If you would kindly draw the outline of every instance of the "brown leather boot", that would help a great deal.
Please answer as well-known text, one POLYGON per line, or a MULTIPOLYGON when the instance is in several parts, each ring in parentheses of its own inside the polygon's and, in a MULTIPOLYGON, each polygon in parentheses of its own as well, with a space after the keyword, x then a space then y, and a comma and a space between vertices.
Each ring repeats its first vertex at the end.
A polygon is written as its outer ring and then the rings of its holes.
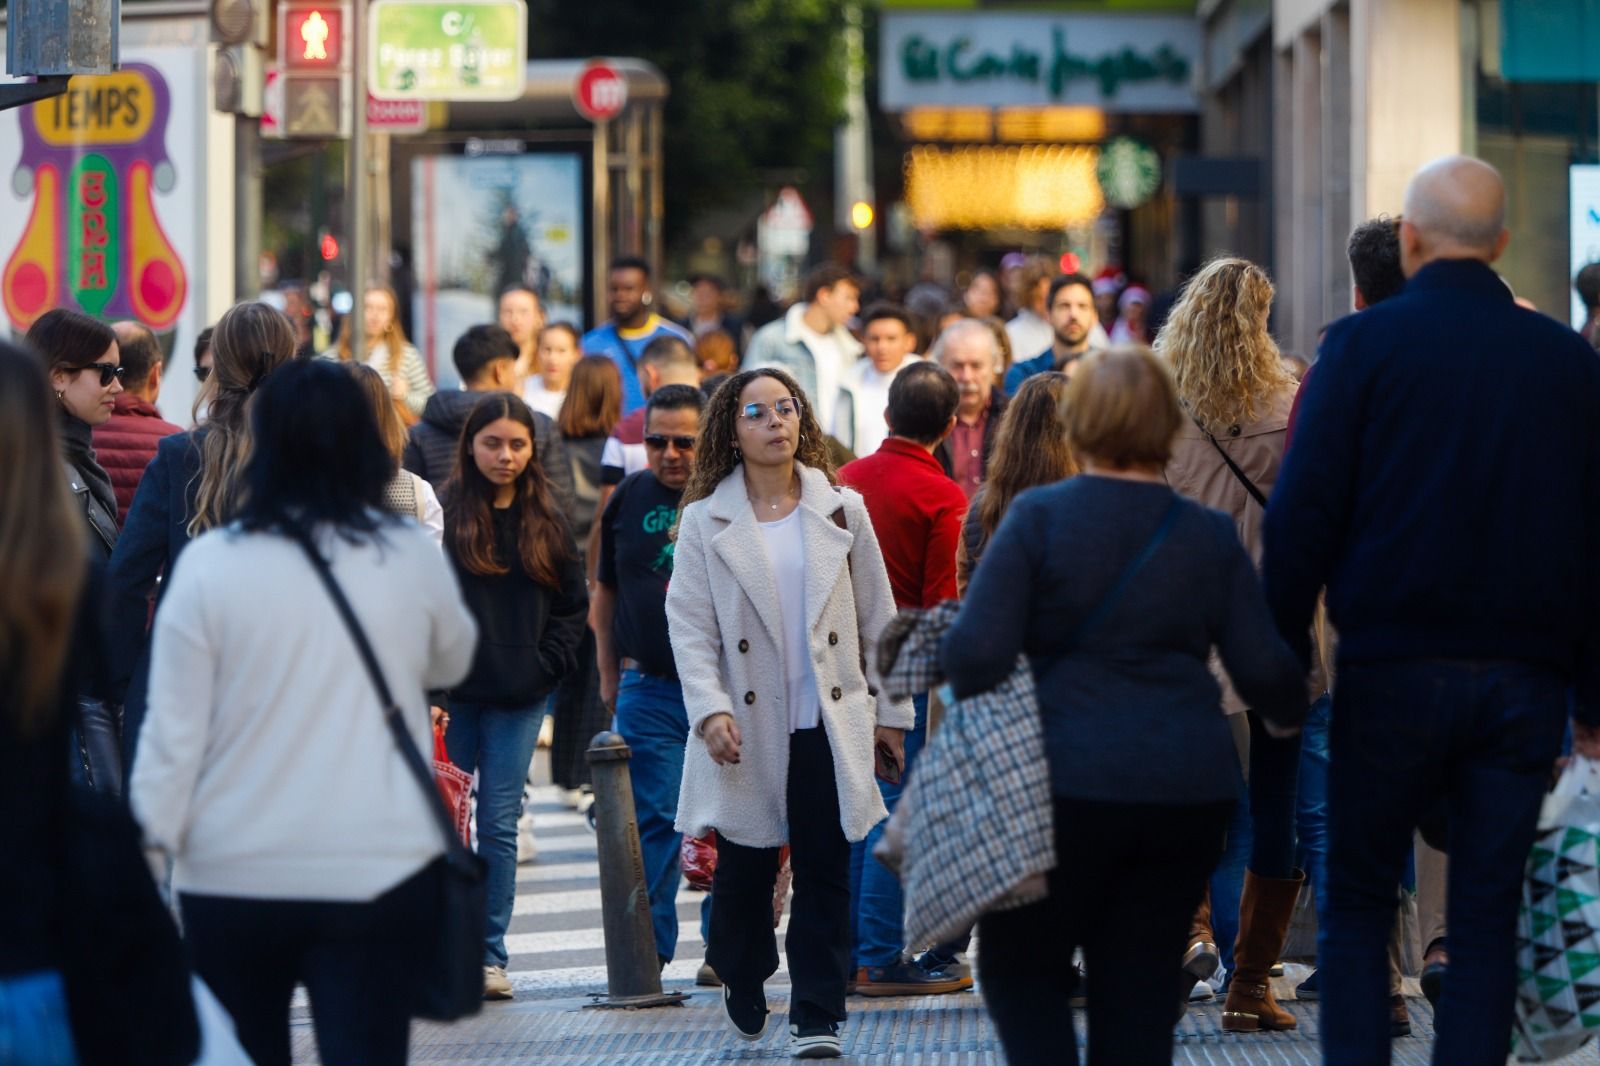
POLYGON ((1211 923, 1211 903, 1208 887, 1199 907, 1193 916, 1182 963, 1182 970, 1196 981, 1206 980, 1214 974, 1220 964, 1220 957, 1211 923))
POLYGON ((1272 994, 1269 973, 1284 945, 1293 910, 1304 881, 1304 874, 1298 870, 1292 879, 1272 879, 1259 877, 1247 869, 1241 901, 1239 932, 1234 954, 1236 966, 1222 1014, 1222 1028, 1230 1032, 1254 1032, 1264 1030, 1292 1030, 1297 1028, 1297 1019, 1277 1004, 1272 994))
POLYGON ((1187 1011, 1191 994, 1198 984, 1211 977, 1220 966, 1220 957, 1211 925, 1210 893, 1208 887, 1197 910, 1193 916, 1178 979, 1177 1019, 1181 1020, 1187 1011))

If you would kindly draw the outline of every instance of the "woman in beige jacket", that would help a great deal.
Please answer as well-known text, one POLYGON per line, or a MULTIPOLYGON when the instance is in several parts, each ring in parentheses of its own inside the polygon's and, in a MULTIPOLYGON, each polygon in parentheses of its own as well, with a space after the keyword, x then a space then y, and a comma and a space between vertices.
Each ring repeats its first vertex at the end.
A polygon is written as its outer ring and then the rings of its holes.
POLYGON ((778 969, 771 900, 781 844, 790 844, 795 886, 787 944, 793 990, 790 1018, 795 1057, 837 1056, 850 957, 850 846, 887 815, 873 778, 877 761, 890 773, 903 764, 902 733, 913 724, 912 703, 876 696, 863 672, 873 644, 895 612, 888 576, 865 506, 856 493, 835 486, 824 435, 798 385, 783 371, 769 368, 736 374, 716 390, 701 424, 695 473, 685 491, 666 606, 673 649, 690 725, 676 828, 694 836, 715 828, 719 839, 706 960, 723 981, 727 1016, 740 1036, 754 1041, 765 1031, 767 1009, 762 983, 778 969))
MULTIPOLYGON (((1282 461, 1288 417, 1298 385, 1286 370, 1267 326, 1274 289, 1264 270, 1244 259, 1212 259, 1190 282, 1162 329, 1155 347, 1170 362, 1188 419, 1176 439, 1166 478, 1175 490, 1233 517, 1243 545, 1259 567, 1263 511, 1282 461)), ((1213 660, 1223 686, 1223 703, 1248 754, 1248 806, 1251 847, 1239 901, 1239 926, 1234 948, 1234 971, 1222 1017, 1225 1031, 1295 1029, 1295 1017, 1274 1003, 1268 974, 1282 948, 1304 875, 1295 866, 1295 806, 1300 740, 1271 737, 1259 718, 1244 705, 1213 660)), ((1202 978, 1217 968, 1218 956, 1211 931, 1209 896, 1191 933, 1184 961, 1186 973, 1202 978)), ((1236 881, 1224 887, 1213 881, 1219 905, 1231 905, 1236 881)), ((1226 855, 1219 876, 1231 868, 1226 855)))

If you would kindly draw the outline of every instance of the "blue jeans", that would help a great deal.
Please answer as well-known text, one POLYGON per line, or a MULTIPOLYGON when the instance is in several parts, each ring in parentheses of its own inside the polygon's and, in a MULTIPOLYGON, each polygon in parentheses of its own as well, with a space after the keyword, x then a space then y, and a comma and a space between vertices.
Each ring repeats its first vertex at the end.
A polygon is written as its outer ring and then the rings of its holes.
POLYGON ((1253 836, 1249 806, 1241 776, 1239 797, 1233 808, 1227 826, 1223 854, 1210 878, 1212 926, 1225 978, 1230 979, 1234 968, 1234 948, 1239 928, 1240 907, 1245 873, 1252 852, 1253 836))
POLYGON ((1311 705, 1301 733, 1301 747, 1296 821, 1301 865, 1312 888, 1319 930, 1327 921, 1327 866, 1329 842, 1328 789, 1330 756, 1329 743, 1332 703, 1331 695, 1325 693, 1311 705))
POLYGON ((517 824, 522 809, 524 786, 545 712, 545 703, 519 708, 452 702, 446 744, 451 761, 463 771, 479 773, 477 800, 478 851, 486 863, 488 921, 485 936, 485 965, 507 966, 505 938, 514 906, 517 857, 517 824))
MULTIPOLYGON (((688 725, 681 685, 676 681, 627 669, 622 673, 616 702, 615 728, 631 749, 629 768, 657 954, 664 962, 673 960, 678 936, 677 895, 681 880, 680 857, 682 835, 674 828, 684 764, 688 725)), ((711 896, 707 892, 702 902, 702 938, 706 936, 711 896)))
MULTIPOLYGON (((884 832, 885 823, 879 822, 862 841, 851 845, 852 926, 855 936, 853 965, 877 967, 892 965, 901 958, 903 951, 903 895, 899 879, 871 855, 872 850, 884 832)), ((892 814, 913 770, 916 757, 926 741, 928 695, 914 696, 915 726, 904 735, 905 762, 900 785, 893 785, 878 778, 876 783, 888 812, 892 814)))
POLYGON ((1539 806, 1560 748, 1568 714, 1568 683, 1559 673, 1538 665, 1500 661, 1425 660, 1346 665, 1341 671, 1330 735, 1328 901, 1319 944, 1322 972, 1321 1033, 1325 1064, 1370 1066, 1390 1062, 1387 943, 1394 918, 1395 895, 1418 818, 1435 798, 1444 796, 1450 808, 1448 914, 1451 942, 1450 976, 1437 1011, 1433 1062, 1450 1066, 1503 1066, 1509 1045, 1517 977, 1515 934, 1525 866, 1533 841, 1539 806))
POLYGON ((57 972, 44 971, 0 979, 0 1062, 13 1066, 76 1066, 78 1059, 69 1023, 62 979, 57 972))

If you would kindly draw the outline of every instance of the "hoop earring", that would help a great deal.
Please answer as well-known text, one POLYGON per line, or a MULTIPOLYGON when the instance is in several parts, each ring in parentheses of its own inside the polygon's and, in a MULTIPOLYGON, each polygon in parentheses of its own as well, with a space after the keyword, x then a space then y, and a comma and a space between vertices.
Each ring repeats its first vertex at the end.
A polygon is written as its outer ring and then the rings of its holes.
POLYGON ((742 462, 743 457, 742 454, 742 450, 737 447, 733 448, 733 455, 736 462, 742 462))
POLYGON ((803 446, 806 441, 804 434, 800 434, 798 441, 799 445, 803 446))

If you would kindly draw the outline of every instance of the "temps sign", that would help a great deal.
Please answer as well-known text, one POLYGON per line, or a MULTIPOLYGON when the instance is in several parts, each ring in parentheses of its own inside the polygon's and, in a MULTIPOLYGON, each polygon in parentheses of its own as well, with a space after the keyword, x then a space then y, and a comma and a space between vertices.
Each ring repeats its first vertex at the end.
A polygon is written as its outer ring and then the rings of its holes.
POLYGON ((368 89, 379 100, 508 100, 520 98, 524 90, 527 58, 527 14, 524 0, 373 0, 369 9, 368 60, 368 89))

